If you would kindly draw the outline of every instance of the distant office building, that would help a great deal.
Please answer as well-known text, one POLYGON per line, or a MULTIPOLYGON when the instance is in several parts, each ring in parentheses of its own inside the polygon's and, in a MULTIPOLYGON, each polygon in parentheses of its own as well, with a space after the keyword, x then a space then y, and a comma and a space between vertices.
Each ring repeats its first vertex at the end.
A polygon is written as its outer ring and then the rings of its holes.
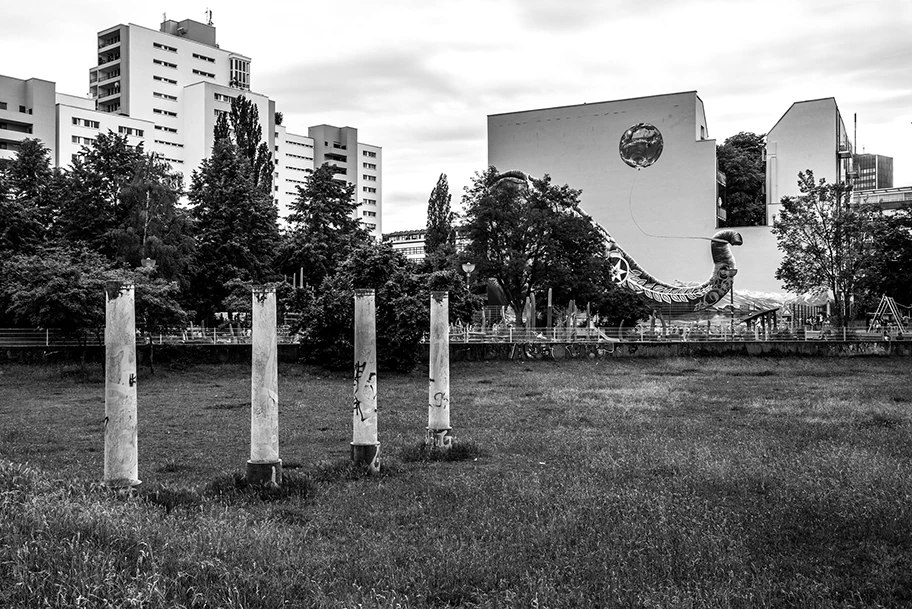
POLYGON ((381 242, 390 244, 393 249, 399 251, 410 260, 415 261, 419 261, 425 259, 425 241, 426 229, 416 229, 412 230, 403 230, 384 234, 381 242))
POLYGON ((853 156, 853 168, 855 172, 855 178, 853 183, 855 191, 893 188, 893 161, 892 157, 875 154, 860 153, 853 156))
POLYGON ((143 144, 146 151, 155 153, 183 175, 187 186, 193 171, 211 153, 214 126, 218 115, 229 112, 232 99, 242 94, 256 105, 263 137, 275 157, 274 197, 282 216, 287 215, 288 206, 297 196, 296 186, 303 186, 307 175, 326 161, 339 167, 336 175, 357 187, 358 216, 379 240, 381 234, 382 182, 382 148, 357 141, 357 128, 320 125, 310 128, 307 135, 294 134, 276 123, 276 102, 252 89, 251 57, 221 49, 216 42, 216 28, 211 23, 165 20, 157 31, 133 24, 113 26, 96 33, 97 63, 89 69, 89 98, 54 93, 54 83, 35 79, 23 81, 0 76, 0 100, 13 111, 18 108, 34 109, 34 118, 8 117, 0 104, 0 155, 24 137, 38 137, 51 149, 56 164, 66 166, 83 147, 108 130, 127 136, 131 145, 143 144), (44 116, 49 122, 38 128, 34 122, 44 116))
POLYGON ((852 194, 852 202, 855 204, 875 204, 885 211, 890 212, 899 209, 912 207, 912 186, 862 190, 854 190, 852 194))

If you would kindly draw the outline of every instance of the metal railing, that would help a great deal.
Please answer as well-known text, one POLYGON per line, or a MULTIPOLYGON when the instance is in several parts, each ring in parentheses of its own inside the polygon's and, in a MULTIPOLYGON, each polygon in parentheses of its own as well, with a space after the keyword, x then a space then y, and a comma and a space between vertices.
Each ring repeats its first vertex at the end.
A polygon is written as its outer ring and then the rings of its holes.
MULTIPOLYGON (((104 344, 104 332, 102 328, 98 334, 86 331, 82 336, 56 329, 34 329, 0 328, 0 347, 59 347, 96 346, 104 344)), ((250 330, 242 328, 217 329, 196 327, 192 328, 182 328, 150 333, 137 332, 137 344, 146 344, 150 342, 157 345, 172 344, 190 344, 205 345, 228 344, 247 344, 251 342, 250 330)), ((288 326, 278 326, 277 337, 279 343, 297 343, 297 337, 292 335, 288 326)))

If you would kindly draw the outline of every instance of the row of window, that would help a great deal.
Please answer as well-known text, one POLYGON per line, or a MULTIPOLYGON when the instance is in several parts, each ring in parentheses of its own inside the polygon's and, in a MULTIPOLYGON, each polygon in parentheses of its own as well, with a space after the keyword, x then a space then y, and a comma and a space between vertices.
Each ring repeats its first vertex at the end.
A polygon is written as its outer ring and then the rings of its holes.
POLYGON ((376 152, 364 150, 363 152, 363 156, 372 158, 376 158, 377 157, 377 153, 376 152))
POLYGON ((230 103, 234 100, 234 97, 216 92, 215 91, 214 96, 215 101, 230 103))
POLYGON ((177 117, 177 113, 157 108, 153 108, 153 113, 171 117, 177 117))
POLYGON ((404 255, 421 255, 425 254, 425 247, 421 246, 415 246, 417 247, 396 248, 396 252, 400 252, 404 255))
POLYGON ((100 123, 97 121, 75 117, 72 117, 72 124, 77 126, 81 126, 89 128, 98 129, 100 128, 100 123))
POLYGON ((377 177, 375 176, 370 175, 366 174, 362 174, 362 178, 367 181, 377 181, 377 177))
POLYGON ((163 157, 165 161, 166 161, 177 164, 183 164, 184 162, 183 160, 170 158, 166 157, 163 157))
POLYGON ((119 133, 122 134, 139 137, 144 137, 144 130, 141 129, 131 128, 123 126, 119 126, 119 133))
POLYGON ((361 216, 368 217, 376 217, 377 213, 378 212, 372 211, 363 211, 361 216))
POLYGON ((160 125, 155 125, 155 129, 158 130, 167 132, 172 133, 176 133, 179 131, 175 128, 173 128, 160 125))
POLYGON ((162 66, 168 68, 173 69, 177 69, 177 65, 173 63, 168 62, 156 59, 153 59, 153 64, 162 66))
POLYGON ((90 145, 95 142, 95 138, 82 137, 73 135, 71 138, 72 143, 77 144, 81 144, 90 145))
POLYGON ((155 75, 153 75, 153 79, 157 81, 166 83, 167 84, 176 85, 178 84, 176 80, 167 78, 161 76, 155 75))
POLYGON ((182 144, 156 139, 154 143, 172 146, 182 148, 185 146, 182 144))
POLYGON ((195 69, 193 69, 192 72, 197 75, 203 76, 207 78, 214 79, 216 78, 215 74, 195 69))
POLYGON ((368 187, 364 186, 366 187, 362 187, 363 192, 372 193, 376 193, 377 189, 374 187, 368 187))
POLYGON ((375 230, 377 225, 374 223, 368 222, 364 222, 364 224, 367 228, 369 231, 375 230))
POLYGON ((308 148, 313 148, 313 145, 311 144, 300 142, 295 141, 291 140, 287 140, 288 145, 289 144, 301 146, 308 148))
POLYGON ((174 53, 177 53, 177 48, 162 44, 155 42, 153 42, 153 47, 157 49, 166 51, 174 53))
POLYGON ((158 92, 153 92, 153 96, 157 98, 164 99, 170 101, 177 101, 177 97, 175 96, 162 93, 158 92))
POLYGON ((290 153, 286 153, 286 156, 300 159, 313 161, 313 157, 309 157, 290 153))
POLYGON ((195 53, 193 53, 192 56, 197 59, 205 61, 212 63, 215 63, 215 59, 210 57, 195 53))
POLYGON ((299 171, 304 172, 312 172, 312 170, 308 169, 287 166, 284 168, 291 170, 299 171))
MULTIPOLYGON (((19 112, 22 113, 32 114, 32 109, 28 109, 23 105, 19 105, 19 112)), ((0 102, 0 110, 7 110, 8 108, 7 102, 0 102)))
POLYGON ((362 204, 372 205, 376 205, 377 203, 376 199, 363 198, 362 200, 362 204))

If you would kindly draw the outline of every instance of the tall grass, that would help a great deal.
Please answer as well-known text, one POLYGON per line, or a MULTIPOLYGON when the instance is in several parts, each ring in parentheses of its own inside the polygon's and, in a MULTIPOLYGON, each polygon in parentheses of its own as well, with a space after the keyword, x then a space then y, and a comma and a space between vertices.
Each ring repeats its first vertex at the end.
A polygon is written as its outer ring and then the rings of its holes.
POLYGON ((249 411, 217 405, 244 403, 250 374, 243 367, 201 367, 140 380, 140 476, 145 482, 132 494, 113 493, 97 483, 101 470, 98 423, 100 386, 30 370, 23 377, 8 369, 0 378, 0 607, 900 607, 912 605, 912 458, 907 361, 789 359, 612 361, 455 366, 452 375, 452 426, 469 459, 443 462, 419 448, 426 424, 426 378, 418 374, 380 378, 381 476, 372 476, 348 463, 350 379, 310 369, 284 368, 280 379, 281 437, 286 483, 278 493, 247 488, 240 474, 249 444, 249 411))

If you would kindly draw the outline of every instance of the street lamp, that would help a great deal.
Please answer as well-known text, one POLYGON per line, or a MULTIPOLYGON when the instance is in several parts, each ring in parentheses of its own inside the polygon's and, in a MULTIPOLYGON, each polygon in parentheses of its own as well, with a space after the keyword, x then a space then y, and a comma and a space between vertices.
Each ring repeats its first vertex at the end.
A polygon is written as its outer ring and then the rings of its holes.
POLYGON ((467 262, 462 264, 462 269, 466 273, 466 277, 467 291, 468 287, 471 273, 475 270, 475 264, 471 262, 467 262))

